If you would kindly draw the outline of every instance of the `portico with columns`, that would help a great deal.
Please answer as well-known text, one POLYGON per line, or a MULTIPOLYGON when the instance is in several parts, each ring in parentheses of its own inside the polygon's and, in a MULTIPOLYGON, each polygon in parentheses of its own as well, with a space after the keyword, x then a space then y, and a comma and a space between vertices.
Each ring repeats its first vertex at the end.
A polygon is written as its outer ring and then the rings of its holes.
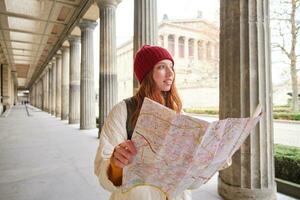
MULTIPOLYGON (((268 14, 269 6, 267 0, 249 2, 244 0, 238 2, 230 0, 221 1, 220 41, 215 41, 192 35, 186 35, 179 33, 160 34, 157 29, 157 0, 134 0, 134 26, 133 49, 134 54, 143 44, 158 44, 168 49, 176 59, 187 58, 193 61, 217 62, 211 59, 220 54, 220 83, 220 118, 233 117, 247 117, 252 114, 256 105, 260 102, 265 112, 263 119, 242 147, 233 157, 233 165, 219 173, 218 192, 224 199, 242 199, 271 200, 276 199, 276 186, 274 177, 272 113, 271 105, 272 105, 270 57, 269 18, 268 14)), ((26 83, 23 87, 29 89, 31 105, 44 111, 61 120, 68 120, 68 124, 78 124, 80 129, 88 130, 96 128, 94 76, 94 58, 93 45, 99 45, 99 126, 98 137, 101 133, 101 128, 109 112, 117 102, 118 85, 117 81, 116 48, 116 10, 122 0, 88 0, 82 1, 78 0, 73 3, 62 1, 66 8, 61 7, 55 19, 41 20, 41 22, 51 24, 52 30, 45 29, 46 34, 42 35, 45 44, 39 46, 41 60, 30 64, 29 77, 26 83), (93 31, 97 27, 97 18, 100 18, 99 28, 100 36, 100 44, 96 44, 93 37, 93 31)), ((13 91, 13 79, 18 78, 9 71, 7 77, 9 86, 5 86, 5 92, 13 91)), ((14 96, 13 92, 5 101, 12 107, 14 96)), ((136 93, 138 86, 138 82, 134 80, 132 89, 136 93)), ((10 60, 6 59, 4 68, 8 67, 10 60)), ((34 16, 26 18, 34 20, 34 16)), ((211 34, 219 34, 217 31, 211 34)))

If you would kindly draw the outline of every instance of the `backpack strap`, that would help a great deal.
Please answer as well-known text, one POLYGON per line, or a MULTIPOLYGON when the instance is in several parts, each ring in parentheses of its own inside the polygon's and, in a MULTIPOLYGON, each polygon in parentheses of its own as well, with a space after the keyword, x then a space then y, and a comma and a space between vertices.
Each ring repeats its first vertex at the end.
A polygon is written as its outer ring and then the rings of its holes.
POLYGON ((124 100, 126 104, 127 112, 126 127, 127 135, 127 139, 130 140, 131 140, 132 135, 134 130, 134 128, 131 123, 133 114, 135 112, 137 105, 136 101, 134 97, 129 97, 131 98, 128 98, 124 100))

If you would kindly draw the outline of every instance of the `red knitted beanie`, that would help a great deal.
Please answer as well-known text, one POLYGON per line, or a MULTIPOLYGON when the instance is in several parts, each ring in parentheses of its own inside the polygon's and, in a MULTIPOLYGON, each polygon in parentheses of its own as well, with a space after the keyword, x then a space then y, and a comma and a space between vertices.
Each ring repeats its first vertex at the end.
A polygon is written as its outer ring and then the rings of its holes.
POLYGON ((135 56, 134 63, 134 71, 136 76, 140 83, 141 83, 145 76, 153 69, 154 65, 158 63, 160 61, 165 59, 169 59, 173 64, 174 66, 174 61, 172 57, 168 51, 164 48, 157 46, 143 45, 137 52, 135 56))

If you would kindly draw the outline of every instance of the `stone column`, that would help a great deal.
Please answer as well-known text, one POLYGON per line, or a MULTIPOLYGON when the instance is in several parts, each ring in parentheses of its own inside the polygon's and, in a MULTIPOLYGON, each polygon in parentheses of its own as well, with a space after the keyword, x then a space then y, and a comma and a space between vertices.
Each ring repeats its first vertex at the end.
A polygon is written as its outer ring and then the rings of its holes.
POLYGON ((36 82, 35 85, 35 107, 39 108, 39 102, 38 98, 39 98, 38 86, 38 82, 36 82))
POLYGON ((40 106, 39 104, 41 110, 44 110, 44 98, 43 87, 44 89, 43 82, 43 77, 41 77, 39 83, 39 102, 40 106))
POLYGON ((50 75, 50 70, 49 69, 50 65, 48 63, 47 70, 47 74, 46 72, 47 79, 46 77, 47 84, 46 82, 47 88, 47 95, 46 93, 47 99, 47 112, 51 111, 50 110, 50 106, 49 108, 50 102, 50 93, 49 89, 50 87, 49 83, 50 75))
POLYGON ((194 42, 194 48, 193 46, 194 50, 194 62, 197 63, 198 61, 198 41, 195 37, 194 42))
POLYGON ((168 49, 168 35, 166 34, 164 35, 163 36, 164 43, 163 47, 166 49, 168 49))
POLYGON ((61 117, 61 86, 62 88, 61 79, 61 74, 62 58, 61 54, 56 54, 56 115, 54 116, 59 117, 61 117))
POLYGON ((49 63, 48 74, 48 107, 49 111, 48 111, 51 115, 52 109, 52 78, 53 80, 52 75, 52 63, 49 63))
POLYGON ((54 57, 52 60, 52 96, 51 94, 52 98, 52 107, 51 112, 52 110, 51 114, 55 116, 56 114, 56 60, 54 57))
POLYGON ((206 55, 207 61, 211 61, 212 57, 212 48, 211 47, 212 45, 210 41, 208 43, 207 41, 206 48, 206 55))
POLYGON ((32 97, 31 101, 31 105, 34 106, 35 106, 35 87, 33 83, 31 90, 31 95, 32 93, 31 97, 32 97))
POLYGON ((69 111, 69 71, 70 64, 69 63, 69 47, 62 47, 62 72, 61 76, 62 82, 62 92, 61 97, 62 95, 61 104, 61 109, 62 113, 61 114, 61 118, 62 120, 66 120, 68 119, 69 111))
POLYGON ((18 85, 14 84, 14 104, 17 105, 18 101, 18 91, 17 86, 18 85))
POLYGON ((36 107, 40 109, 40 105, 39 98, 40 97, 39 92, 39 81, 37 81, 36 84, 36 101, 35 99, 36 103, 36 107))
POLYGON ((268 0, 254 1, 243 0, 239 1, 225 0, 221 2, 220 53, 220 118, 223 119, 229 117, 247 117, 253 114, 254 110, 258 103, 262 105, 264 113, 263 117, 258 125, 252 132, 240 149, 232 158, 232 166, 220 172, 219 177, 218 189, 221 196, 225 199, 240 199, 271 200, 276 199, 276 187, 274 179, 273 138, 272 105, 272 88, 270 60, 269 8, 268 0))
POLYGON ((12 82, 13 82, 11 70, 9 66, 5 64, 6 65, 3 65, 2 71, 3 81, 2 79, 3 87, 2 85, 3 91, 2 90, 3 98, 3 104, 6 108, 7 109, 11 107, 12 107, 12 97, 11 93, 12 89, 12 82))
POLYGON ((174 35, 174 57, 177 58, 179 57, 179 43, 178 45, 179 36, 178 35, 174 35))
POLYGON ((44 111, 47 111, 47 68, 45 72, 44 71, 43 82, 43 88, 44 102, 44 111))
POLYGON ((34 91, 35 89, 34 94, 35 94, 34 99, 35 105, 34 105, 37 109, 38 107, 38 86, 36 82, 35 84, 34 91))
POLYGON ((184 38, 184 57, 185 59, 189 59, 189 38, 185 37, 184 38))
POLYGON ((116 62, 117 64, 116 53, 116 10, 117 6, 120 1, 118 0, 107 1, 103 0, 98 0, 98 5, 100 9, 100 60, 99 91, 99 132, 98 137, 100 134, 102 125, 108 114, 112 108, 117 102, 117 96, 118 92, 116 62))
MULTIPOLYGON (((29 90, 29 104, 31 104, 32 100, 32 86, 29 90)), ((1 110, 0 111, 4 112, 2 111, 4 110, 1 110)), ((1 101, 0 103, 1 104, 1 101)), ((1 106, 2 105, 0 105, 0 106, 1 106)), ((3 109, 3 106, 2 108, 3 109)), ((0 108, 0 109, 1 109, 1 108, 0 108)))
POLYGON ((80 57, 80 37, 78 36, 70 36, 68 40, 69 40, 70 46, 70 72, 69 79, 70 77, 69 94, 69 124, 72 124, 79 123, 80 115, 80 57))
POLYGON ((38 108, 37 107, 37 85, 35 81, 34 86, 34 107, 38 108))
MULTIPOLYGON (((134 56, 135 54, 139 48, 145 44, 156 45, 157 43, 157 26, 158 28, 157 21, 157 0, 134 0, 134 31, 133 48, 133 52, 134 56)), ((139 83, 134 74, 134 80, 133 85, 134 95, 137 91, 139 86, 139 83)))
POLYGON ((35 106, 35 85, 33 85, 32 90, 32 106, 36 107, 35 106))
POLYGON ((95 97, 94 76, 94 61, 93 42, 94 44, 93 37, 93 32, 96 26, 97 26, 97 22, 88 20, 81 20, 79 24, 81 31, 81 57, 80 92, 80 129, 91 129, 96 128, 95 105, 95 97))
POLYGON ((205 47, 206 45, 205 41, 201 40, 200 43, 200 60, 202 61, 206 61, 206 51, 205 47))
POLYGON ((43 98, 44 96, 43 101, 43 110, 46 111, 47 111, 47 102, 48 100, 47 93, 48 95, 47 90, 47 68, 45 72, 44 71, 43 80, 43 98))
POLYGON ((41 80, 38 80, 37 83, 37 107, 40 109, 42 109, 42 105, 41 98, 42 100, 41 95, 41 80))

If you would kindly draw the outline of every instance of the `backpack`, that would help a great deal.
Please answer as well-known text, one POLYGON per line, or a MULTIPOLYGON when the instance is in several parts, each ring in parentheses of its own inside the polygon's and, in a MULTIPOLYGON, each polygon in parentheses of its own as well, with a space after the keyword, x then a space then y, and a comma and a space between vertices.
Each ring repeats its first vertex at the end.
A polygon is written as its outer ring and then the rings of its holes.
POLYGON ((127 137, 128 140, 131 140, 134 129, 134 126, 133 128, 131 124, 132 116, 133 114, 136 109, 137 105, 136 101, 134 97, 129 97, 131 98, 124 99, 125 103, 126 103, 127 113, 126 125, 127 137))

